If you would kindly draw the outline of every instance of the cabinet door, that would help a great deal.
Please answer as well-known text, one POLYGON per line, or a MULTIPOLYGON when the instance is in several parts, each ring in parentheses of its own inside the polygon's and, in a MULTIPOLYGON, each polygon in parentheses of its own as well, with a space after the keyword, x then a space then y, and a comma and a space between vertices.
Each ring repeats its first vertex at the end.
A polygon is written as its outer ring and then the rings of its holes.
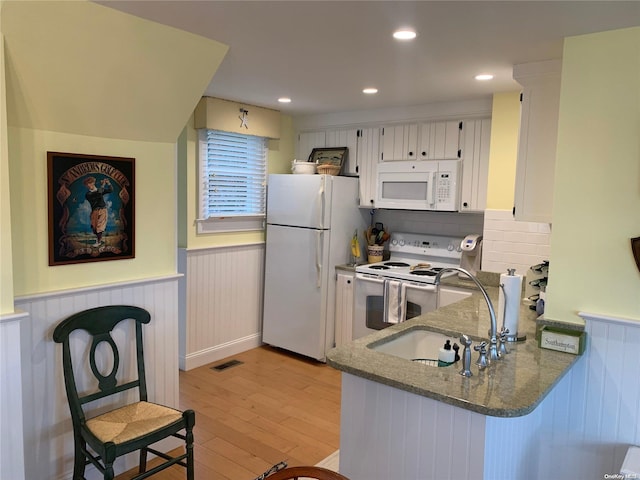
POLYGON ((461 143, 462 171, 460 212, 473 212, 482 211, 486 208, 489 163, 489 153, 491 122, 490 118, 480 120, 468 120, 463 122, 463 128, 461 132, 461 143))
POLYGON ((440 121, 421 124, 420 129, 419 158, 425 160, 459 159, 460 137, 461 121, 440 121))
POLYGON ((560 88, 560 73, 561 65, 559 61, 546 61, 514 66, 514 78, 523 86, 521 102, 521 118, 516 169, 515 200, 515 220, 550 223, 552 219, 554 180, 560 88))
POLYGON ((307 161, 313 148, 321 148, 326 146, 326 135, 324 129, 323 131, 303 132, 299 133, 298 138, 298 146, 296 158, 301 161, 307 161))
POLYGON ((354 295, 354 281, 355 277, 354 273, 340 271, 336 276, 335 321, 335 341, 336 347, 347 343, 353 340, 354 295))
POLYGON ((325 143, 326 147, 348 147, 348 152, 346 162, 343 168, 342 174, 354 175, 358 175, 357 160, 357 129, 342 129, 338 130, 330 130, 326 132, 325 143))
POLYGON ((409 160, 414 160, 418 158, 417 152, 418 144, 418 124, 407 124, 405 125, 386 126, 381 129, 381 138, 380 142, 381 148, 380 157, 382 161, 409 160))
POLYGON ((380 137, 379 128, 364 128, 358 130, 358 134, 357 139, 358 143, 357 150, 357 168, 359 177, 360 195, 360 207, 374 208, 377 188, 377 167, 379 155, 379 143, 380 137))

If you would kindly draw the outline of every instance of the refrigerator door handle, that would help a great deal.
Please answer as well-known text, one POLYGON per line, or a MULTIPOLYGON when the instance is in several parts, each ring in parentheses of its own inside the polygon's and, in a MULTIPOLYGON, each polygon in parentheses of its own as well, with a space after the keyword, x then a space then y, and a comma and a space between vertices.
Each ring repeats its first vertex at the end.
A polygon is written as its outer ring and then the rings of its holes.
POLYGON ((318 223, 320 229, 324 229, 325 205, 325 190, 324 177, 320 183, 320 187, 318 193, 318 200, 319 204, 318 213, 319 216, 318 223))
POLYGON ((317 284, 317 288, 321 288, 321 277, 322 265, 321 261, 322 257, 322 250, 324 230, 318 230, 316 237, 316 262, 317 284))

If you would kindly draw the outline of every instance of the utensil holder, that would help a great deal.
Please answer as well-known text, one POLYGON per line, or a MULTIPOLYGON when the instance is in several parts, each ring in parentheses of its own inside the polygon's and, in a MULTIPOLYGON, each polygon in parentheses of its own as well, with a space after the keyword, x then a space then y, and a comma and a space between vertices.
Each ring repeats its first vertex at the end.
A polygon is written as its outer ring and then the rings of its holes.
POLYGON ((371 263, 381 262, 383 259, 383 254, 384 246, 380 245, 369 245, 367 248, 368 258, 368 262, 371 263))

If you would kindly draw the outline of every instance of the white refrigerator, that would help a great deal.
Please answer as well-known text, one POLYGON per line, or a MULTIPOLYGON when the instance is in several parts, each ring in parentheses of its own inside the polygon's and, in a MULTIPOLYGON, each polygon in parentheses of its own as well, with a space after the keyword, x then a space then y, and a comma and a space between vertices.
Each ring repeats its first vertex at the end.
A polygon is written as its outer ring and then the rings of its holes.
POLYGON ((335 324, 335 266, 351 262, 350 240, 357 228, 360 235, 365 227, 365 212, 358 209, 358 179, 352 177, 317 175, 272 174, 268 177, 263 327, 263 342, 322 361, 325 361, 326 352, 334 346, 335 324))

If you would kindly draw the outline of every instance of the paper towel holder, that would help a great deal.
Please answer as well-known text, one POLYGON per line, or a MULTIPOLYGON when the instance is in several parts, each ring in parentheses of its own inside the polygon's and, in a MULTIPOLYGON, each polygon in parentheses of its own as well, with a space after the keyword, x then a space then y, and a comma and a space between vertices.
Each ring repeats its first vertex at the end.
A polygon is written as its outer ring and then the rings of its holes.
MULTIPOLYGON (((511 343, 512 342, 519 342, 526 341, 526 335, 518 332, 509 332, 503 335, 504 341, 511 343)), ((515 276, 516 268, 507 268, 507 276, 511 277, 515 276)), ((506 293, 503 282, 499 284, 500 293, 506 297, 506 293)), ((500 320, 502 321, 503 329, 505 328, 505 313, 506 312, 502 311, 503 316, 500 320)), ((518 296, 518 305, 520 302, 520 296, 518 296)))

